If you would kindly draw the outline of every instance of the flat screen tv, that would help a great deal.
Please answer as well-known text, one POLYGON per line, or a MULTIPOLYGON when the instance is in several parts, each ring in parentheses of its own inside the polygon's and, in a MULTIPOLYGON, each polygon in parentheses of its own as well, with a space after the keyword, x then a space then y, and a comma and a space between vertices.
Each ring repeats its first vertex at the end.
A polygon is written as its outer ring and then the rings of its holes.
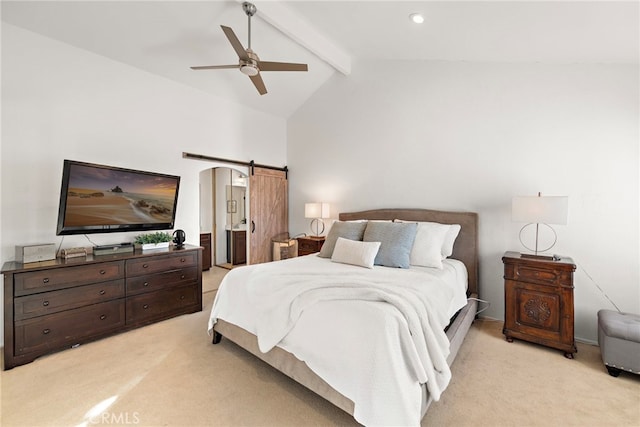
POLYGON ((180 178, 176 176, 68 160, 64 160, 57 228, 57 235, 159 230, 172 229, 174 225, 180 178))

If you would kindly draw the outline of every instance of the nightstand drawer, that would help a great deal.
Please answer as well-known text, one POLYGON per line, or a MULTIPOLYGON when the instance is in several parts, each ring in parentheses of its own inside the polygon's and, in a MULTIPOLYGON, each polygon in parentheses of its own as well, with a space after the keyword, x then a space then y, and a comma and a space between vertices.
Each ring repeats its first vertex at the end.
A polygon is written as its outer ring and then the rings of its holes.
POLYGON ((305 240, 299 242, 299 250, 305 252, 314 252, 318 249, 318 245, 316 242, 305 240))
POLYGON ((316 253, 320 251, 325 241, 325 237, 314 238, 316 237, 302 237, 297 239, 298 241, 298 255, 301 256, 316 253))
POLYGON ((573 287, 573 275, 574 267, 567 268, 567 264, 558 263, 554 264, 531 261, 524 258, 516 262, 512 259, 505 261, 504 276, 505 280, 512 280, 522 282, 534 283, 539 285, 558 286, 573 287))
POLYGON ((515 280, 525 281, 529 281, 549 284, 552 285, 559 283, 560 277, 556 271, 548 270, 537 269, 524 266, 515 266, 515 280))

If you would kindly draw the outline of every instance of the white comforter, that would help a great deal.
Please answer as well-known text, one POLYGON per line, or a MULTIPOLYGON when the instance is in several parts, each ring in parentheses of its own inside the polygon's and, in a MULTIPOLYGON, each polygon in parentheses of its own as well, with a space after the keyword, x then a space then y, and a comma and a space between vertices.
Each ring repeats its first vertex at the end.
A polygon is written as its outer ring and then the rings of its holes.
POLYGON ((212 309, 209 327, 210 333, 218 317, 257 335, 260 350, 265 352, 277 345, 292 353, 336 390, 355 403, 354 418, 365 425, 419 425, 424 401, 421 385, 425 383, 432 397, 437 401, 449 382, 451 374, 446 361, 450 346, 444 330, 452 315, 466 304, 466 271, 461 263, 448 259, 443 270, 425 268, 397 269, 376 266, 373 270, 334 262, 311 255, 277 262, 233 269, 223 280, 212 309))

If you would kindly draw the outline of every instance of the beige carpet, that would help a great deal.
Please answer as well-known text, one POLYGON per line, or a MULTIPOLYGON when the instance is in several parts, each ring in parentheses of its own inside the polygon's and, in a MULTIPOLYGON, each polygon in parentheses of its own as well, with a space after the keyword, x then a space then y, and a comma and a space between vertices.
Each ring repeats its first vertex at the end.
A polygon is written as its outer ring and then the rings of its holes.
POLYGON ((212 266, 209 270, 202 272, 202 281, 203 293, 211 292, 212 291, 217 290, 220 283, 222 279, 226 274, 230 270, 216 266, 212 266))
MULTIPOLYGON (((206 292, 204 296, 204 310, 199 313, 183 316, 44 357, 30 364, 1 372, 1 426, 60 426, 123 425, 156 426, 304 426, 356 425, 355 421, 348 415, 227 341, 214 346, 206 332, 207 320, 215 292, 206 292)), ((440 401, 433 405, 422 422, 424 426, 640 426, 640 377, 624 373, 618 378, 610 377, 601 363, 598 347, 579 344, 576 360, 565 359, 561 352, 522 342, 506 343, 501 334, 502 323, 476 320, 453 366, 453 380, 440 401)))

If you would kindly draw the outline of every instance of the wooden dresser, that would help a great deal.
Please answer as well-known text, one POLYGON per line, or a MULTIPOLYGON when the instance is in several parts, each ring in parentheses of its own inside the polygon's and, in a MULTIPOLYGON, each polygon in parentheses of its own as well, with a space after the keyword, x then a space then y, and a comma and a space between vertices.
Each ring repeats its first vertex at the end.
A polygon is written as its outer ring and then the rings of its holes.
POLYGON ((168 249, 152 251, 54 260, 27 264, 8 262, 3 266, 4 282, 4 369, 9 369, 32 361, 42 355, 179 315, 202 311, 202 248, 187 245, 182 249, 168 249))
POLYGON ((574 336, 573 274, 576 267, 571 258, 563 257, 558 260, 525 257, 516 252, 507 252, 503 255, 505 288, 505 322, 503 332, 509 342, 516 338, 562 350, 567 358, 573 358, 573 354, 577 352, 574 336))
POLYGON ((325 236, 321 236, 317 237, 313 236, 307 237, 301 237, 297 238, 298 242, 298 255, 301 256, 319 252, 321 249, 325 241, 325 236))

